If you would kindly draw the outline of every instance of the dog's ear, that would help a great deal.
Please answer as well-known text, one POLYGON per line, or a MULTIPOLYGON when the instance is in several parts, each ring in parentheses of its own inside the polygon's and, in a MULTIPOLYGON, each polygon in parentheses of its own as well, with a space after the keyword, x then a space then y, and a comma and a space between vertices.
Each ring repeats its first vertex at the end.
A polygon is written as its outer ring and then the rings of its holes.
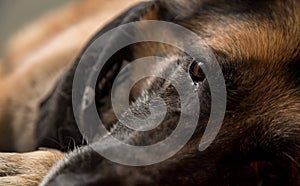
MULTIPOLYGON (((70 69, 64 74, 51 93, 40 105, 39 116, 37 123, 36 133, 37 139, 37 148, 42 147, 53 148, 65 151, 71 149, 75 146, 85 145, 85 141, 78 129, 74 116, 72 105, 72 89, 75 71, 81 59, 88 56, 87 50, 94 41, 105 33, 123 24, 141 20, 154 19, 171 20, 174 16, 167 13, 163 3, 159 1, 152 1, 150 2, 144 2, 134 6, 118 17, 106 26, 93 37, 78 57, 70 69)), ((107 73, 114 74, 109 78, 113 79, 121 67, 124 60, 130 60, 132 52, 129 47, 125 47, 112 56, 103 67, 98 79, 98 84, 103 78, 107 78, 107 73)), ((109 39, 109 43, 102 43, 96 51, 104 52, 109 46, 109 44, 118 41, 118 34, 109 39)), ((108 95, 109 91, 105 91, 105 87, 110 85, 104 85, 99 92, 96 91, 96 99, 99 100, 104 99, 104 97, 108 95)), ((87 70, 91 69, 93 63, 88 63, 86 66, 87 70)))

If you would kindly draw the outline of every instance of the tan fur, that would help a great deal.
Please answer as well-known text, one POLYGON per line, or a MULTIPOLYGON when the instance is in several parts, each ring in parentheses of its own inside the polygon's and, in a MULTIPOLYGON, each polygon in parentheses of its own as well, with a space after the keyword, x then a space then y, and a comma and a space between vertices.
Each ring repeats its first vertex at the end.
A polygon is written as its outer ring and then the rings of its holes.
MULTIPOLYGON (((38 105, 43 98, 51 89, 58 78, 67 66, 73 62, 76 56, 93 34, 122 11, 142 0, 128 0, 120 2, 119 0, 106 1, 102 0, 84 0, 77 3, 67 5, 61 9, 53 12, 30 25, 11 39, 6 54, 0 64, 0 85, 1 89, 0 96, 0 149, 5 150, 24 151, 33 150, 34 144, 34 124, 37 114, 38 105)), ((6 177, 0 177, 0 185, 27 186, 37 185, 52 166, 55 163, 65 155, 61 151, 49 150, 38 151, 20 154, 16 153, 0 153, 0 173, 4 172, 8 175, 0 175, 6 177)))
MULTIPOLYGON (((22 151, 31 150, 34 145, 33 133, 38 104, 43 97, 47 94, 61 73, 74 59, 89 38, 101 27, 121 11, 140 0, 121 1, 117 0, 110 1, 98 0, 91 0, 72 4, 45 17, 27 28, 24 35, 17 36, 13 39, 0 67, 1 78, 0 83, 1 90, 0 95, 0 148, 22 151), (17 140, 12 144, 7 143, 13 139, 17 140)), ((253 22, 238 20, 234 17, 231 19, 220 16, 209 18, 209 24, 204 27, 197 24, 198 20, 190 20, 186 26, 192 30, 202 34, 209 33, 210 37, 204 38, 205 42, 216 51, 222 51, 230 58, 234 58, 238 61, 249 62, 256 61, 253 65, 253 73, 260 74, 280 69, 282 64, 298 57, 294 55, 300 52, 289 49, 293 48, 299 50, 300 25, 293 25, 294 22, 299 23, 299 12, 296 7, 290 10, 296 16, 290 18, 284 30, 274 30, 275 26, 263 21, 252 20, 253 22), (216 27, 215 25, 229 22, 232 24, 222 27, 216 27), (289 57, 288 59, 278 54, 284 54, 289 57), (285 35, 292 36, 296 38, 286 38, 285 35), (261 68, 254 68, 260 65, 261 68), (255 70, 261 69, 261 72, 255 70)), ((55 162, 62 158, 65 154, 55 151, 48 150, 22 154, 0 154, 0 172, 6 172, 6 177, 0 177, 0 185, 37 185, 55 162)), ((256 101, 246 99, 241 103, 241 107, 250 108, 246 110, 255 117, 259 115, 262 108, 270 110, 267 114, 282 115, 284 110, 289 110, 288 114, 284 112, 286 118, 292 118, 299 115, 299 109, 293 104, 289 103, 296 94, 290 90, 284 92, 285 83, 273 77, 264 76, 264 81, 255 83, 251 90, 251 95, 259 95, 256 101), (248 105, 256 105, 255 109, 248 105), (263 95, 268 94, 268 99, 263 95)), ((150 51, 153 47, 143 44, 135 48, 135 56, 139 57, 153 53, 157 54, 157 51, 171 50, 165 46, 156 47, 155 51, 150 51)), ((144 15, 143 19, 157 19, 155 9, 151 12, 144 15)), ((224 122, 238 123, 235 119, 227 117, 224 122)), ((287 128, 277 131, 280 135, 289 132, 287 128)), ((250 123, 256 118, 250 118, 243 120, 244 124, 250 123)), ((236 125, 237 128, 244 125, 236 125)))
POLYGON ((64 154, 58 151, 52 150, 44 150, 46 151, 40 150, 42 151, 37 151, 29 153, 25 153, 21 154, 17 153, 0 153, 0 173, 5 172, 7 175, 1 175, 0 180, 1 185, 27 186, 38 185, 41 180, 51 167, 55 163, 64 157, 64 154))
POLYGON ((6 108, 0 114, 0 149, 23 151, 33 150, 34 143, 34 123, 36 116, 38 105, 42 98, 49 92, 59 76, 68 65, 73 62, 75 57, 94 33, 98 30, 106 23, 128 7, 140 1, 141 0, 127 0, 121 3, 119 0, 108 1, 100 0, 89 0, 71 4, 59 10, 52 13, 29 26, 12 39, 8 48, 7 53, 0 68, 1 76, 0 85, 2 89, 0 93, 0 108, 6 108), (16 139, 12 144, 12 139, 16 139))
MULTIPOLYGON (((10 69, 21 63, 28 56, 37 52, 43 46, 48 45, 52 38, 56 38, 61 33, 72 28, 75 30, 80 29, 76 32, 81 35, 75 39, 80 41, 80 37, 84 41, 93 33, 95 32, 94 27, 100 28, 115 16, 121 11, 129 7, 133 4, 142 0, 129 0, 125 1, 113 0, 108 3, 106 0, 82 0, 77 3, 71 4, 53 12, 41 18, 37 21, 29 25, 15 36, 13 37, 8 46, 6 60, 8 62, 5 67, 10 69), (89 25, 81 25, 85 23, 89 25)), ((67 37, 65 41, 72 42, 67 37)), ((72 36, 72 33, 67 35, 72 36)))

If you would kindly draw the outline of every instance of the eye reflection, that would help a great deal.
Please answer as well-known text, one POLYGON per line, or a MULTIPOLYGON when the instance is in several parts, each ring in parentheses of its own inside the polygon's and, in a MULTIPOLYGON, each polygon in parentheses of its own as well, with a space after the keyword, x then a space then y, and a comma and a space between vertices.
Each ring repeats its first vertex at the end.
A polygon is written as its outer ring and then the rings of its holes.
POLYGON ((189 72, 192 79, 195 83, 203 82, 205 79, 206 78, 204 73, 202 69, 204 67, 204 63, 202 62, 196 61, 194 59, 190 67, 189 72))

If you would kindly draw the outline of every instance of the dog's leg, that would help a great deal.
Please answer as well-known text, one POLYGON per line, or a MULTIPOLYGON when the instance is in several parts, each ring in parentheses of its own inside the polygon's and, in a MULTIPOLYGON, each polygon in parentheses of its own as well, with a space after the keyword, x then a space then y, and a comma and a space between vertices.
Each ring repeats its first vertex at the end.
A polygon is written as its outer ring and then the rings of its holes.
POLYGON ((28 153, 0 153, 0 185, 21 186, 31 186, 38 185, 43 177, 44 177, 52 166, 59 160, 64 157, 64 153, 54 150, 42 150, 28 153))

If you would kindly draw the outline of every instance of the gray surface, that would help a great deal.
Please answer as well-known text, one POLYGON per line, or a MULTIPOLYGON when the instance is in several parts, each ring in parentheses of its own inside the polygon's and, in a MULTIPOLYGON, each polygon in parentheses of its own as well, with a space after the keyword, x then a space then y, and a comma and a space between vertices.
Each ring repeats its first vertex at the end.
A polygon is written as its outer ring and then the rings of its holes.
POLYGON ((58 7, 67 2, 73 1, 75 0, 0 0, 0 26, 1 24, 0 31, 0 56, 3 56, 5 45, 10 36, 14 33, 20 29, 29 22, 44 14, 46 12, 48 12, 57 7, 58 7))

